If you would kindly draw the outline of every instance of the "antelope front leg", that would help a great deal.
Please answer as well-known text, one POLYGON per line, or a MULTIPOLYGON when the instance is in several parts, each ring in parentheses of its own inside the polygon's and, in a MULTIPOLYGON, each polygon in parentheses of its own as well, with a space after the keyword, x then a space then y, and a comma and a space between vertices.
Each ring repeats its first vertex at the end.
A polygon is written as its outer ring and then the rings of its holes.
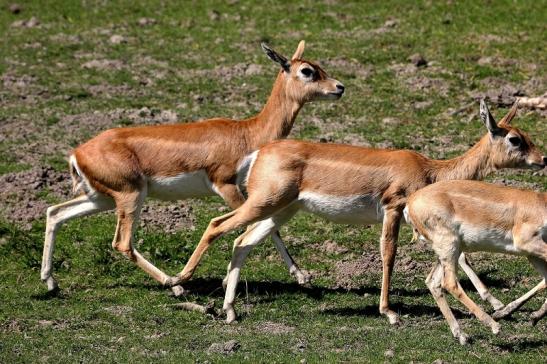
POLYGON ((234 210, 222 216, 212 219, 196 248, 192 254, 189 260, 181 272, 176 276, 170 278, 170 285, 178 285, 187 281, 191 278, 203 255, 207 250, 210 245, 227 231, 235 228, 238 226, 231 224, 221 229, 221 224, 234 216, 238 210, 234 210))
POLYGON ((381 242, 380 241, 383 268, 383 272, 380 303, 379 311, 388 318, 389 322, 394 325, 400 322, 397 314, 389 308, 389 293, 390 283, 394 265, 397 247, 397 243, 400 221, 402 215, 400 210, 390 209, 385 212, 383 223, 381 242))
POLYGON ((170 281, 170 277, 143 257, 132 245, 133 235, 138 225, 141 208, 144 200, 146 191, 139 192, 127 193, 116 197, 116 203, 118 218, 116 230, 112 244, 113 248, 121 253, 132 261, 144 271, 161 284, 165 286, 171 286, 175 295, 181 295, 183 291, 182 287, 173 287, 170 281))
POLYGON ((504 304, 492 295, 488 289, 480 279, 469 264, 466 257, 465 253, 461 253, 458 260, 459 265, 466 274, 479 294, 482 300, 489 302, 495 310, 499 310, 503 308, 504 304))

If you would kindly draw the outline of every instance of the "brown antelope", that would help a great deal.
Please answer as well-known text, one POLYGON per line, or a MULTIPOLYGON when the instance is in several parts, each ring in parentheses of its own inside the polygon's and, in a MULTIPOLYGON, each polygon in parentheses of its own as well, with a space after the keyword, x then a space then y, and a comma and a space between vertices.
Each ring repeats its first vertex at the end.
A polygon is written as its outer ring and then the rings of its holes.
MULTIPOLYGON (((454 336, 463 346, 469 338, 461 329, 448 304, 443 291, 447 291, 468 308, 484 324, 490 326, 494 334, 499 333, 500 325, 468 297, 460 285, 457 276, 457 261, 461 252, 485 251, 525 256, 544 279, 529 292, 494 314, 493 318, 500 318, 511 313, 537 293, 546 287, 547 275, 547 194, 495 185, 476 181, 443 181, 426 187, 409 196, 405 212, 405 216, 420 237, 431 243, 433 249, 438 257, 438 261, 427 278, 426 282, 436 302, 447 321, 454 336)), ((542 308, 532 314, 534 323, 545 315, 547 299, 542 308)))
POLYGON ((516 103, 498 125, 494 120, 483 99, 481 103, 481 118, 488 130, 487 134, 464 155, 450 160, 433 160, 413 151, 405 150, 383 150, 333 144, 320 144, 293 140, 275 141, 261 148, 254 156, 247 178, 248 199, 236 210, 212 220, 180 276, 188 279, 196 268, 203 254, 211 243, 219 237, 235 229, 255 223, 235 241, 232 261, 228 268, 226 297, 224 305, 228 323, 236 318, 233 303, 240 269, 251 248, 286 222, 299 210, 310 212, 339 223, 362 224, 384 223, 380 243, 383 263, 383 273, 380 310, 393 324, 398 322, 398 315, 389 308, 388 291, 395 257, 398 234, 403 211, 408 195, 436 181, 456 179, 479 179, 498 168, 533 166, 544 168, 545 159, 526 134, 510 124, 517 111, 516 103))
MULTIPOLYGON (((182 293, 182 288, 177 284, 178 279, 167 275, 144 258, 132 245, 132 237, 137 225, 142 204, 147 196, 165 200, 174 200, 218 194, 232 208, 237 208, 245 201, 239 186, 251 160, 247 156, 267 142, 287 136, 301 107, 308 102, 316 100, 335 100, 342 96, 345 87, 338 81, 329 77, 325 71, 315 63, 302 59, 305 41, 301 41, 291 61, 262 43, 262 47, 269 58, 281 66, 266 105, 258 115, 238 122, 228 119, 212 119, 193 123, 109 129, 76 148, 71 154, 69 164, 75 191, 80 191, 81 195, 75 199, 48 208, 46 229, 41 274, 41 279, 46 282, 49 290, 57 289, 57 284, 52 275, 52 258, 56 234, 62 223, 74 218, 116 208, 118 219, 112 247, 125 255, 160 283, 172 287, 176 294, 182 293)), ((276 231, 273 237, 287 263, 293 263, 276 231)), ((300 281, 306 278, 295 265, 291 269, 300 281)))

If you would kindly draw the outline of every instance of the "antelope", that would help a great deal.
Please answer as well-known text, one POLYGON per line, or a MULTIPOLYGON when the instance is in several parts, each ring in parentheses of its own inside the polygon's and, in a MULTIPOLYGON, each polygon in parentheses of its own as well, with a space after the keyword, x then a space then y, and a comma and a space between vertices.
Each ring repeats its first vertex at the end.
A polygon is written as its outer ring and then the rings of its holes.
MULTIPOLYGON (((287 137, 299 111, 305 103, 317 100, 338 100, 344 93, 344 85, 331 77, 316 63, 302 59, 305 43, 301 41, 290 61, 263 43, 262 48, 268 57, 281 66, 270 95, 263 109, 258 115, 239 121, 223 118, 211 119, 193 123, 109 129, 74 149, 69 159, 69 166, 73 182, 73 190, 82 194, 74 199, 48 208, 41 273, 41 279, 47 284, 49 291, 58 289, 58 285, 52 274, 52 258, 57 231, 62 224, 74 218, 94 214, 115 208, 117 213, 117 224, 112 247, 123 254, 160 283, 171 288, 176 295, 183 294, 178 277, 170 277, 143 257, 132 245, 133 234, 137 226, 142 205, 147 196, 165 200, 174 200, 218 194, 232 208, 236 208, 244 202, 244 195, 239 187, 251 161, 246 156, 272 140, 287 137)), ((307 278, 295 265, 289 267, 301 282, 307 278)), ((273 237, 276 244, 285 247, 276 231, 273 237)), ((283 255, 285 262, 293 262, 289 255, 283 255)), ((281 254, 288 254, 285 249, 281 254)))
POLYGON ((463 155, 450 160, 433 160, 411 150, 385 150, 335 144, 322 144, 291 140, 275 141, 254 152, 247 178, 247 199, 242 206, 222 216, 213 218, 181 274, 187 277, 191 276, 205 251, 219 237, 235 229, 253 224, 247 231, 235 240, 233 254, 224 283, 226 290, 224 305, 228 322, 234 321, 236 317, 233 304, 241 267, 251 248, 285 223, 299 210, 316 214, 334 222, 349 224, 383 224, 380 245, 383 264, 383 275, 379 312, 386 316, 391 324, 399 323, 398 315, 390 309, 388 293, 396 251, 396 244, 404 206, 410 194, 436 181, 458 179, 479 179, 498 168, 525 167, 545 167, 545 158, 524 132, 512 126, 511 122, 517 111, 516 103, 497 125, 485 102, 481 99, 480 116, 488 131, 479 142, 463 155))
MULTIPOLYGON (((462 331, 447 302, 443 292, 448 292, 469 309, 481 322, 490 327, 494 335, 500 331, 500 324, 493 319, 503 317, 514 311, 537 293, 546 288, 547 274, 547 193, 543 193, 512 188, 475 181, 442 181, 426 187, 409 196, 405 212, 405 216, 420 237, 430 243, 438 258, 437 262, 427 278, 426 283, 442 313, 448 322, 452 334, 463 346, 470 338, 462 331), (457 276, 457 261, 461 252, 473 252, 485 251, 525 256, 543 278, 539 284, 527 293, 490 316, 468 297, 459 283, 457 276)), ((532 314, 534 324, 543 317, 547 308, 547 299, 542 308, 532 314)))

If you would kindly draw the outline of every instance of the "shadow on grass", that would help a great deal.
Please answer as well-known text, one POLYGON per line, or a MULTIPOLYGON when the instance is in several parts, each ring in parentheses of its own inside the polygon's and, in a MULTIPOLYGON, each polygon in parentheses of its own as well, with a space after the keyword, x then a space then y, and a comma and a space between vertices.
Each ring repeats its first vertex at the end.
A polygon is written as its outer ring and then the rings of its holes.
MULTIPOLYGON (((443 319, 441 313, 437 306, 417 304, 411 304, 411 305, 399 303, 395 303, 390 305, 394 311, 401 315, 409 314, 412 316, 418 316, 422 317, 424 316, 440 318, 443 319)), ((369 316, 379 317, 381 316, 379 312, 378 305, 366 305, 368 306, 354 307, 339 307, 329 308, 322 311, 322 314, 341 316, 364 316, 371 317, 369 316)), ((452 310, 457 319, 468 318, 471 316, 470 315, 457 309, 452 308, 452 310)))
POLYGON ((527 351, 538 348, 545 348, 547 345, 547 339, 523 339, 525 340, 514 342, 516 341, 509 336, 504 343, 498 344, 492 344, 501 350, 507 351, 511 353, 517 353, 527 351))
POLYGON ((37 294, 33 294, 29 297, 34 300, 42 301, 46 301, 54 299, 65 299, 66 297, 59 288, 56 288, 56 289, 49 291, 42 292, 37 294))
MULTIPOLYGON (((309 285, 305 286, 300 285, 294 282, 266 281, 248 281, 244 282, 240 282, 238 286, 238 290, 246 290, 250 293, 257 295, 263 295, 274 296, 284 294, 304 294, 308 297, 316 299, 321 299, 327 294, 333 294, 335 293, 361 295, 367 294, 374 295, 380 295, 380 289, 376 286, 369 286, 353 289, 348 289, 339 287, 333 288, 329 287, 309 285)), ((193 294, 211 296, 213 297, 218 296, 223 297, 225 292, 221 289, 223 280, 215 278, 196 278, 184 284, 184 288, 188 290, 193 294)), ((392 294, 410 297, 419 297, 430 294, 427 289, 413 289, 397 288, 392 291, 392 294)))

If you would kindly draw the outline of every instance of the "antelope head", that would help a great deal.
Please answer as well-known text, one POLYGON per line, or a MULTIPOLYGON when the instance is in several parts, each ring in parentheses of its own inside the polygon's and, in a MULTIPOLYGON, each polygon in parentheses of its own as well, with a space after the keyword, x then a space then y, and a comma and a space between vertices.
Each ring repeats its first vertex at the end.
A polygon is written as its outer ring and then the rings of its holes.
POLYGON ((534 144, 526 133, 510 124, 517 112, 518 106, 518 101, 516 101, 509 112, 497 123, 491 114, 484 99, 480 100, 480 116, 482 121, 488 129, 495 153, 493 153, 493 162, 496 167, 530 168, 541 169, 545 168, 547 163, 547 157, 534 144))
POLYGON ((326 72, 317 64, 301 58, 304 51, 305 42, 301 40, 296 51, 290 60, 277 52, 264 43, 261 44, 262 48, 268 57, 273 61, 279 64, 282 68, 279 76, 283 81, 284 87, 287 95, 296 102, 303 103, 318 100, 329 100, 338 99, 343 95, 345 88, 341 82, 328 76, 326 72))

